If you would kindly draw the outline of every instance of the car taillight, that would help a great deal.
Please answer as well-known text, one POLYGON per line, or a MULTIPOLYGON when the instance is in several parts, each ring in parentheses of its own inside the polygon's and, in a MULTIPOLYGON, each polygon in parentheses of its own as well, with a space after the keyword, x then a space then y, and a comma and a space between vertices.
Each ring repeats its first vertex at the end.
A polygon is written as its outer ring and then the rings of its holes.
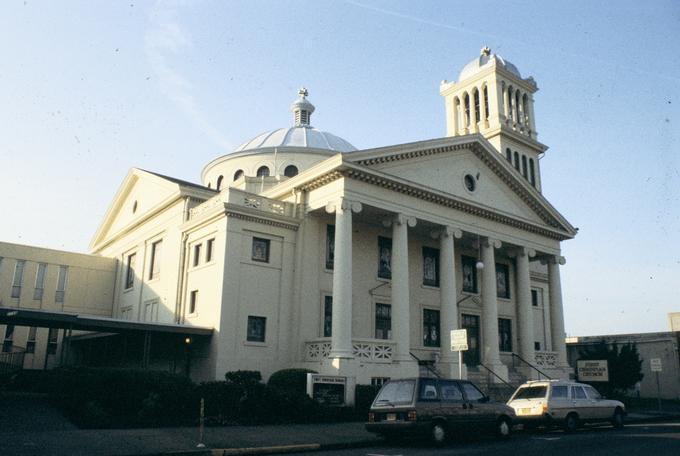
POLYGON ((368 413, 368 421, 370 422, 374 422, 375 420, 375 414, 373 413, 368 413))
POLYGON ((410 410, 412 411, 408 411, 407 417, 407 421, 416 421, 417 419, 417 414, 415 410, 410 410))
POLYGON ((548 411, 548 405, 547 403, 543 403, 542 408, 543 413, 547 413, 548 411))

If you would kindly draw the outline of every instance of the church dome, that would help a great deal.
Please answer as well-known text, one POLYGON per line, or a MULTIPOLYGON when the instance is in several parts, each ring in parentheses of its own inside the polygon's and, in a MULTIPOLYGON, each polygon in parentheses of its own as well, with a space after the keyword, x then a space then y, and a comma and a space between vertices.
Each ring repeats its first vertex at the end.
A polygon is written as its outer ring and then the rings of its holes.
POLYGON ((260 149, 266 149, 284 147, 322 149, 337 152, 349 152, 357 150, 354 146, 347 141, 333 134, 316 129, 310 125, 310 118, 315 109, 314 105, 306 98, 308 94, 307 89, 301 88, 298 92, 299 97, 291 104, 291 110, 294 115, 294 126, 287 128, 281 128, 263 133, 237 147, 233 152, 256 151, 260 149))
POLYGON ((522 78, 519 71, 516 66, 499 55, 495 54, 491 54, 490 48, 486 47, 481 50, 480 56, 476 58, 464 66, 459 75, 458 82, 462 81, 467 79, 495 64, 496 65, 502 67, 519 78, 522 78))

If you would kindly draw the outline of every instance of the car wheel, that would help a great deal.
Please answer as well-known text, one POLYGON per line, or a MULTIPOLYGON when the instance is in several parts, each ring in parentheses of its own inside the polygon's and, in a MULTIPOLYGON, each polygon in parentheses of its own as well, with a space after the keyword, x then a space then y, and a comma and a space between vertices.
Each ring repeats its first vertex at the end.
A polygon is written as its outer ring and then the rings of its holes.
POLYGON ((446 427, 443 422, 436 422, 432 425, 431 432, 431 439, 435 445, 442 445, 447 441, 448 435, 446 427))
POLYGON ((619 429, 623 428, 624 426, 624 415, 621 409, 617 408, 615 411, 611 421, 614 428, 619 429))
POLYGON ((512 428, 510 420, 505 417, 501 417, 497 422, 496 429, 496 433, 498 437, 502 439, 506 439, 510 437, 512 432, 512 428))
POLYGON ((578 419, 578 415, 575 413, 572 413, 568 414, 565 420, 564 427, 565 431, 568 432, 573 432, 577 430, 579 423, 578 419))

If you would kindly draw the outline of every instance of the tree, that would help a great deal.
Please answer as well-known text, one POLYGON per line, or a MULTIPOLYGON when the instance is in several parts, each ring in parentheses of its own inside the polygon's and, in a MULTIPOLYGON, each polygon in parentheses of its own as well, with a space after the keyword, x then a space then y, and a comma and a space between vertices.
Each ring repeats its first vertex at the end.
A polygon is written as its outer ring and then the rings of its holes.
POLYGON ((603 339, 596 344, 588 347, 581 351, 579 355, 579 360, 604 360, 608 361, 609 382, 593 382, 593 386, 597 387, 603 394, 610 396, 621 395, 625 394, 627 390, 633 387, 638 381, 642 380, 643 376, 641 367, 642 363, 635 343, 628 343, 622 346, 620 351, 616 343, 609 345, 603 339))

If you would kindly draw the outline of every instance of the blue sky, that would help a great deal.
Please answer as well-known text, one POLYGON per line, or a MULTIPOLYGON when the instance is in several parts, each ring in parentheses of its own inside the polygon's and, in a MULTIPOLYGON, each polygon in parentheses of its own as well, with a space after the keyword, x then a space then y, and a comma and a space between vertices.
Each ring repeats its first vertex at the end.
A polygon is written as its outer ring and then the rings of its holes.
POLYGON ((0 6, 0 189, 5 196, 0 226, 0 240, 84 252, 128 168, 135 166, 197 182, 204 164, 263 131, 291 124, 289 106, 301 84, 307 87, 316 109, 312 124, 343 137, 361 149, 445 136, 444 103, 438 92, 441 79, 455 80, 461 68, 486 45, 536 79, 540 89, 534 99, 539 140, 551 147, 541 162, 544 195, 581 231, 575 240, 564 243, 563 287, 567 333, 581 335, 668 330, 667 313, 680 310, 680 2, 652 1, 493 2, 293 1, 5 1, 0 6))

